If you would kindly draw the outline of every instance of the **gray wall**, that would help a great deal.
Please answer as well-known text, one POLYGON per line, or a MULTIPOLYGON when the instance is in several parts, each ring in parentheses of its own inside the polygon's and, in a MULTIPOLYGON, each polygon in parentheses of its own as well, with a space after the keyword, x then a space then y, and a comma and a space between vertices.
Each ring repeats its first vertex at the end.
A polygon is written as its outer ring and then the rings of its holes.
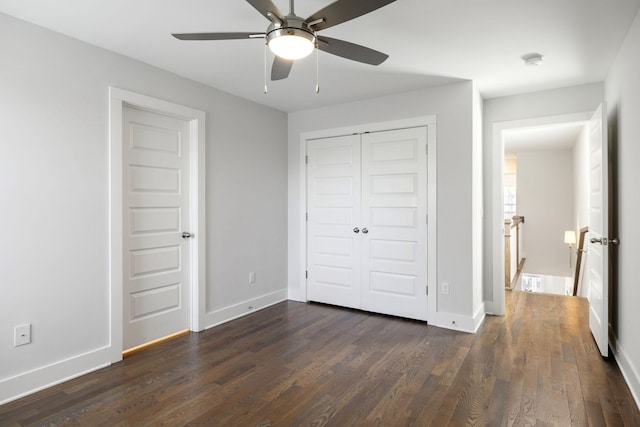
POLYGON ((638 263, 640 259, 638 244, 640 240, 640 223, 638 216, 640 209, 640 142, 640 81, 637 76, 640 65, 640 12, 634 22, 605 82, 605 90, 608 109, 610 151, 611 213, 611 236, 620 238, 620 245, 613 248, 610 268, 612 287, 610 294, 611 308, 610 312, 612 349, 634 395, 636 402, 640 402, 640 341, 638 337, 640 290, 638 283, 638 263))
POLYGON ((570 148, 562 150, 546 150, 527 152, 518 152, 517 157, 517 213, 524 216, 522 250, 526 260, 524 271, 528 273, 572 277, 573 271, 569 266, 569 248, 564 242, 564 230, 574 230, 574 175, 573 152, 570 148))
POLYGON ((92 367, 108 362, 97 357, 83 364, 95 351, 109 346, 109 182, 108 87, 114 86, 202 110, 207 114, 206 142, 207 274, 206 293, 207 313, 280 291, 286 297, 287 114, 239 98, 130 59, 0 14, 0 127, 3 136, 0 145, 0 222, 3 226, 0 250, 0 401, 78 373, 79 366, 92 367), (32 322, 32 345, 13 348, 13 326, 32 322), (248 286, 248 271, 256 271, 257 284, 248 286), (69 369, 56 371, 57 364, 64 364, 69 369), (37 376, 43 370, 48 376, 37 376))

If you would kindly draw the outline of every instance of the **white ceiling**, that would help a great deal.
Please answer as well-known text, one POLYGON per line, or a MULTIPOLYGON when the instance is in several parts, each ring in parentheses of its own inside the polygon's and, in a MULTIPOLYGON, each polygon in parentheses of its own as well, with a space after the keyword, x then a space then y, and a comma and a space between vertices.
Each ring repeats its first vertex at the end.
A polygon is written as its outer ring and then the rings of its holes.
POLYGON ((573 148, 586 124, 580 124, 572 123, 565 125, 557 125, 532 128, 526 128, 510 130, 505 131, 503 135, 504 143, 504 149, 506 154, 516 154, 522 152, 553 150, 571 149, 573 148))
MULTIPOLYGON (((288 79, 269 83, 269 94, 263 94, 264 58, 263 39, 202 42, 179 41, 169 35, 173 32, 264 31, 269 22, 247 3, 237 0, 0 0, 0 11, 13 16, 145 62, 231 93, 287 112, 313 108, 449 83, 461 79, 474 80, 484 97, 488 98, 579 84, 602 81, 640 5, 640 0, 400 0, 367 15, 322 31, 323 35, 358 43, 389 54, 390 58, 378 67, 361 64, 320 52, 320 94, 315 94, 315 55, 296 62, 288 79), (525 67, 519 57, 533 51, 544 54, 545 62, 539 67, 525 67)), ((333 0, 297 0, 295 14, 306 17, 333 0)), ((288 10, 288 0, 273 0, 282 12, 288 10)))

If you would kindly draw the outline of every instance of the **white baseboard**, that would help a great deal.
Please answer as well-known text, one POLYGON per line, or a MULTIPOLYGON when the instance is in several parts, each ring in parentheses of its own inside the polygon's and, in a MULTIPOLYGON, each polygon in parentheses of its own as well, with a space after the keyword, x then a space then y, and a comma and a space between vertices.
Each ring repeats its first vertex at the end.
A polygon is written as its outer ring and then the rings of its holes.
POLYGON ((301 292, 302 291, 289 289, 288 292, 288 299, 292 301, 301 302, 307 302, 302 296, 301 292))
POLYGON ((232 305, 207 313, 205 316, 204 324, 206 329, 216 326, 265 308, 283 301, 287 300, 287 289, 283 289, 232 305))
POLYGON ((486 310, 485 303, 483 302, 476 311, 473 318, 474 326, 473 333, 474 331, 475 334, 482 324, 486 316, 486 310))
POLYGON ((0 405, 4 404, 44 389, 69 380, 110 365, 111 347, 106 347, 98 349, 38 368, 6 379, 0 380, 0 405))
POLYGON ((486 301, 483 303, 485 308, 485 313, 490 315, 503 316, 505 315, 505 311, 503 306, 499 306, 494 302, 496 301, 486 301))
POLYGON ((433 326, 470 333, 475 333, 482 323, 485 317, 484 305, 482 305, 473 317, 471 316, 454 313, 440 312, 435 313, 435 320, 429 323, 433 326))
MULTIPOLYGON (((476 333, 484 320, 486 315, 486 302, 483 302, 477 310, 473 317, 465 315, 443 312, 437 312, 432 316, 429 317, 428 324, 434 326, 452 330, 456 330, 471 333, 476 333)), ((305 302, 307 301, 301 298, 300 292, 289 289, 288 294, 288 299, 294 301, 305 302)))
POLYGON ((622 374, 629 388, 637 406, 640 407, 640 375, 638 375, 639 371, 627 354, 617 339, 617 337, 611 328, 609 328, 610 344, 611 349, 622 374))

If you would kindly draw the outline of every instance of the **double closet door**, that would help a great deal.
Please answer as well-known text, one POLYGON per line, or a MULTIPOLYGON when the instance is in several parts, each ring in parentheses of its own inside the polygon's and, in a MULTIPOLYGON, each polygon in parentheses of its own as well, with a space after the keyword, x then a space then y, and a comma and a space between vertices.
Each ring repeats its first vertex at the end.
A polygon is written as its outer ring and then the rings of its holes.
POLYGON ((308 141, 307 190, 307 300, 427 321, 427 127, 413 128, 335 137, 308 141))

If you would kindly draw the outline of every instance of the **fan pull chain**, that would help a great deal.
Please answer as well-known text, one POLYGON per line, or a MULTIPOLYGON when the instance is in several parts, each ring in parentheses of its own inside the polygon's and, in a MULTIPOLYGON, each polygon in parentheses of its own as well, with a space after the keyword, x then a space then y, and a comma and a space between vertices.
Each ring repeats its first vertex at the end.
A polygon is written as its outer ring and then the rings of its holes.
POLYGON ((315 48, 316 52, 316 85, 315 90, 316 94, 318 94, 320 89, 319 86, 319 51, 317 39, 317 35, 314 31, 314 35, 316 38, 315 48))
POLYGON ((265 41, 264 50, 264 94, 267 94, 268 92, 267 81, 267 44, 265 41))

